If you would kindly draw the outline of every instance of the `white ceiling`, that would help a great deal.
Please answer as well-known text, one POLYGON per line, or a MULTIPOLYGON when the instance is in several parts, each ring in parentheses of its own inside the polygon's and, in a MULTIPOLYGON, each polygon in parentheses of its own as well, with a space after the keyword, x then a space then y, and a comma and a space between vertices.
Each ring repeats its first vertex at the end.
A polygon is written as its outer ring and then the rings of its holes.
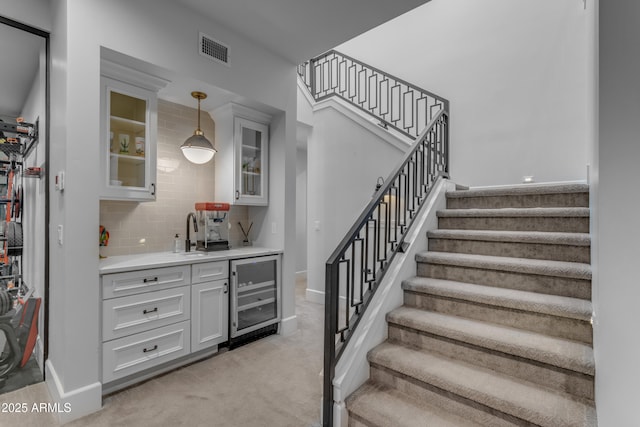
POLYGON ((258 44, 296 64, 303 62, 412 9, 430 0, 244 0, 178 0, 179 2, 200 14, 208 17, 217 23, 244 35, 258 44))
MULTIPOLYGON (((336 46, 370 29, 429 1, 424 0, 207 0, 175 0, 197 13, 208 17, 213 21, 243 35, 255 43, 296 64, 304 61, 336 46)), ((15 116, 19 114, 32 83, 37 67, 40 50, 44 43, 42 38, 0 23, 0 54, 3 62, 0 68, 0 115, 15 116)), ((250 101, 215 87, 205 87, 199 82, 185 80, 182 76, 166 76, 171 82, 159 95, 164 99, 190 106, 198 105, 190 96, 192 90, 201 90, 209 93, 209 98, 202 103, 203 110, 209 111, 227 102, 235 102, 260 109, 250 101)))
POLYGON ((0 69, 0 116, 16 117, 20 114, 26 98, 32 85, 37 69, 41 50, 45 43, 43 38, 7 25, 0 22, 0 56, 1 60, 0 69))

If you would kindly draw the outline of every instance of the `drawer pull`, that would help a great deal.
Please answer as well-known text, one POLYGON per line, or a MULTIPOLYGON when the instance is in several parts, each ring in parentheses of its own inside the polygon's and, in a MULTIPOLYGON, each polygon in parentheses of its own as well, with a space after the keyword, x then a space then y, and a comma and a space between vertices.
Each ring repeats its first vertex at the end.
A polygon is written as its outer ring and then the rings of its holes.
POLYGON ((158 308, 156 306, 154 309, 150 310, 145 309, 143 310, 143 314, 148 314, 156 312, 158 312, 158 308))
POLYGON ((153 277, 155 278, 146 278, 142 281, 145 283, 156 282, 158 282, 158 277, 153 277))
POLYGON ((153 347, 149 349, 145 348, 143 349, 143 353, 145 353, 157 350, 158 349, 158 345, 154 345, 153 347))

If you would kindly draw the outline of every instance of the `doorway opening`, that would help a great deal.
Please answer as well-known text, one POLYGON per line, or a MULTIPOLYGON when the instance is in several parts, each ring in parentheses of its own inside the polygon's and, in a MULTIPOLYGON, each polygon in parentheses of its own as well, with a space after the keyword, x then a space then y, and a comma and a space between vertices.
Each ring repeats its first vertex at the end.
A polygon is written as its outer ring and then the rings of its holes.
POLYGON ((48 272, 49 254, 48 247, 49 197, 47 176, 49 123, 49 71, 49 33, 0 15, 0 53, 3 59, 3 70, 0 79, 0 395, 44 380, 44 365, 48 351, 48 272))

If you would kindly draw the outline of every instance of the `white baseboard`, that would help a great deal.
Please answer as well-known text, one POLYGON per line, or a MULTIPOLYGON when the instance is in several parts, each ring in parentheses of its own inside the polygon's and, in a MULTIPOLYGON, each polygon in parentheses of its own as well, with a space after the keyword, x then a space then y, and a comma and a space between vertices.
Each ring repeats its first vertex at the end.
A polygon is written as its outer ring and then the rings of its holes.
POLYGON ((43 373, 45 368, 44 363, 44 344, 40 335, 38 335, 36 340, 35 349, 35 353, 36 361, 40 369, 40 372, 43 373))
POLYGON ((46 379, 46 383, 52 398, 59 408, 58 415, 60 423, 63 424, 100 410, 102 406, 102 385, 99 381, 65 393, 62 383, 50 359, 45 362, 46 379))
POLYGON ((297 315, 292 316, 288 317, 281 320, 280 328, 279 333, 280 335, 285 336, 290 335, 296 332, 298 328, 297 323, 297 315))
POLYGON ((325 300, 325 292, 307 288, 305 296, 307 301, 314 303, 321 304, 325 305, 324 304, 325 300))
POLYGON ((586 184, 589 182, 586 180, 568 180, 566 181, 556 181, 542 182, 524 183, 520 182, 512 184, 489 185, 483 186, 470 186, 469 189, 472 190, 498 189, 505 188, 509 188, 517 186, 533 186, 531 187, 540 186, 568 185, 575 184, 586 184))

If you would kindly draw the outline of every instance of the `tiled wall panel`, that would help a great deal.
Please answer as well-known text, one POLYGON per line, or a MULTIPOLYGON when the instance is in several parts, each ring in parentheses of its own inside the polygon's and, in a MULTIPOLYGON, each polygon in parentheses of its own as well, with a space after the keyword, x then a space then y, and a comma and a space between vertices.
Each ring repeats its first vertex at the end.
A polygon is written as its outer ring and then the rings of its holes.
MULTIPOLYGON (((175 233, 179 234, 182 242, 185 238, 187 213, 194 211, 194 203, 202 201, 215 201, 214 183, 215 175, 215 160, 204 165, 196 165, 189 162, 183 156, 179 147, 185 139, 191 135, 197 126, 197 109, 184 106, 159 99, 158 105, 157 194, 156 202, 138 202, 100 201, 100 222, 110 233, 109 246, 100 248, 101 255, 109 256, 172 250, 175 233)), ((233 206, 229 214, 231 227, 230 242, 232 246, 239 246, 243 238, 237 222, 241 222, 246 229, 248 225, 248 207, 233 206)), ((215 144, 214 137, 215 123, 205 111, 201 114, 201 127, 207 138, 215 144)), ((96 245, 98 241, 98 230, 96 230, 96 245)), ((192 230, 192 240, 196 239, 192 230)))

